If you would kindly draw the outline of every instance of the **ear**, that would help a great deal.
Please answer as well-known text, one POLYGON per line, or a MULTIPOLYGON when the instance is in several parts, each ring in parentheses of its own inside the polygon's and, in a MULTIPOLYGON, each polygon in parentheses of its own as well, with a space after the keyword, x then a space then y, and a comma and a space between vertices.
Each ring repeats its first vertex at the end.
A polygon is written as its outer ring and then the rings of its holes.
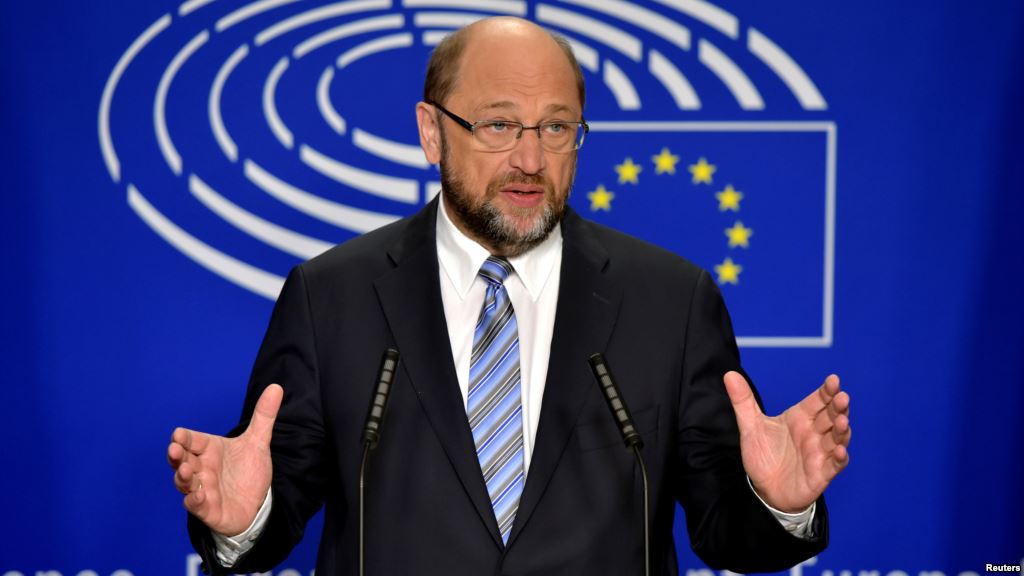
POLYGON ((441 159, 441 151, 440 130, 437 121, 434 108, 424 102, 419 102, 416 107, 417 122, 421 146, 425 154, 427 161, 431 164, 438 164, 441 159))

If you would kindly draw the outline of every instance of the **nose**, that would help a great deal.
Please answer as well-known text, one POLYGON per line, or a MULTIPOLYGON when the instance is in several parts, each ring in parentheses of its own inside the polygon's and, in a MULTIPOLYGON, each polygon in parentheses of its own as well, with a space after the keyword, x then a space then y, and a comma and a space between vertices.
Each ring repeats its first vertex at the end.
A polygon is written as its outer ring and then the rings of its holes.
POLYGON ((511 153, 509 161, 512 166, 527 174, 536 174, 542 171, 546 165, 546 160, 544 151, 540 143, 539 129, 535 128, 523 131, 511 153))

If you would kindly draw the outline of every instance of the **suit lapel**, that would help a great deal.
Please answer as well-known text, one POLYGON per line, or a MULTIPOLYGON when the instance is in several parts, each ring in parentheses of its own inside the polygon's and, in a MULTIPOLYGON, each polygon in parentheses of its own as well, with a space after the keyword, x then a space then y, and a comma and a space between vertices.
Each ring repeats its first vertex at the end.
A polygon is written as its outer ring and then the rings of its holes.
POLYGON ((502 547, 497 525, 478 461, 456 375, 440 290, 435 234, 437 200, 410 220, 407 233, 388 253, 397 267, 375 281, 375 289, 401 355, 401 361, 430 423, 455 471, 497 546, 502 547))
POLYGON ((547 376, 537 433, 530 468, 509 541, 510 547, 539 503, 572 434, 590 387, 596 387, 588 362, 589 355, 605 350, 617 316, 621 290, 610 282, 604 271, 608 263, 608 255, 586 228, 590 225, 570 210, 563 222, 563 251, 557 308, 547 376))

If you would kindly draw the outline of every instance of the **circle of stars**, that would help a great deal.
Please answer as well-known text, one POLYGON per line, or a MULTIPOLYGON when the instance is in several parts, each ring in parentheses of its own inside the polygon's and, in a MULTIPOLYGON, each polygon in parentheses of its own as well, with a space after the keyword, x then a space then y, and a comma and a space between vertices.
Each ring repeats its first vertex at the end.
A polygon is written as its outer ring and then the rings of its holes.
MULTIPOLYGON (((614 165, 617 184, 621 186, 637 186, 644 169, 643 165, 635 163, 632 157, 625 157, 621 163, 614 165)), ((732 250, 749 248, 750 240, 754 233, 753 229, 744 225, 741 220, 736 219, 730 227, 724 229, 728 248, 732 250)), ((687 166, 693 186, 713 185, 717 166, 709 162, 706 157, 701 156, 696 162, 687 166)), ((743 192, 735 189, 732 184, 728 184, 722 189, 715 192, 714 196, 718 203, 718 210, 722 213, 728 212, 739 213, 744 196, 743 192)), ((663 146, 658 154, 650 156, 655 176, 668 175, 675 175, 680 156, 673 154, 669 148, 663 146)), ((729 284, 738 285, 743 267, 728 256, 720 263, 713 266, 719 285, 729 284)), ((600 211, 611 212, 612 202, 616 197, 616 193, 607 189, 603 183, 599 183, 595 189, 586 193, 592 212, 600 211)))

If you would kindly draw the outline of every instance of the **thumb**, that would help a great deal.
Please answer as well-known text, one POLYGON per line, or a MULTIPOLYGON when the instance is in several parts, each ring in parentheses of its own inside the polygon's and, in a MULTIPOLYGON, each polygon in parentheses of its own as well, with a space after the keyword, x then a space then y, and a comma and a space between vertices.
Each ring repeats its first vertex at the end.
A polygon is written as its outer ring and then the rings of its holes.
POLYGON ((277 384, 270 384, 263 392, 257 402, 251 419, 245 434, 251 435, 253 439, 262 444, 269 445, 271 439, 273 428, 284 394, 283 388, 277 384))
POLYGON ((731 371, 726 373, 723 379, 725 387, 735 412, 739 429, 742 434, 754 426, 757 418, 763 414, 755 399, 752 391, 746 379, 739 372, 731 371))

